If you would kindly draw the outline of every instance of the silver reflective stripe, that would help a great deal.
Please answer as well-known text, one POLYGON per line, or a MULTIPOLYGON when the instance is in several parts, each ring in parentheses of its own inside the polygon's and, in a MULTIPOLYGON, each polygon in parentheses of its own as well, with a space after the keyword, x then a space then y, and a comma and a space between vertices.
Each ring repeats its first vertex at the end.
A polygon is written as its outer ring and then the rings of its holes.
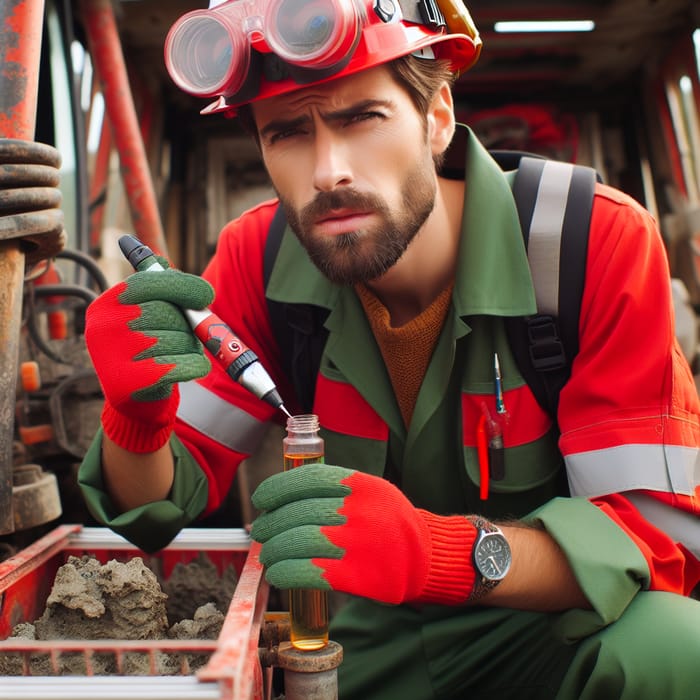
POLYGON ((638 509, 645 519, 666 533, 675 541, 681 543, 693 553, 696 557, 700 559, 700 517, 672 507, 656 500, 648 495, 640 493, 630 493, 625 495, 638 509))
POLYGON ((571 495, 589 498, 619 492, 638 490, 649 490, 691 496, 700 477, 700 461, 698 448, 692 447, 644 444, 631 444, 569 455, 565 459, 571 495))
POLYGON ((266 432, 268 424, 255 418, 251 415, 206 389, 194 381, 179 384, 181 400, 177 415, 181 420, 213 440, 237 452, 249 455, 255 451, 266 432))
POLYGON ((573 165, 552 161, 545 161, 531 222, 528 244, 528 255, 534 286, 538 313, 558 316, 559 284, 559 262, 563 223, 571 180, 573 173, 573 165))

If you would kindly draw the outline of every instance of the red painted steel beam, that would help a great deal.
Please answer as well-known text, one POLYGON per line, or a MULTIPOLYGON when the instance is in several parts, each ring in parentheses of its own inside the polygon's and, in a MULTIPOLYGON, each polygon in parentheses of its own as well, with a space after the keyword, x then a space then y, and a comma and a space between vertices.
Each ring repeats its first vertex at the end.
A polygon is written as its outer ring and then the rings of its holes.
MULTIPOLYGON (((35 134, 37 101, 44 7, 44 0, 1 0, 0 5, 0 137, 32 140, 35 134)), ((14 532, 14 516, 12 498, 13 448, 15 403, 19 356, 19 338, 25 265, 25 258, 16 239, 0 240, 0 534, 14 532)))
POLYGON ((0 136, 15 138, 32 139, 35 133, 37 101, 44 6, 44 0, 3 0, 0 5, 0 136))
POLYGON ((103 92, 107 117, 112 127, 114 142, 120 157, 120 167, 136 237, 162 255, 167 255, 166 243, 150 170, 141 134, 111 0, 80 0, 80 7, 87 34, 90 51, 103 92))

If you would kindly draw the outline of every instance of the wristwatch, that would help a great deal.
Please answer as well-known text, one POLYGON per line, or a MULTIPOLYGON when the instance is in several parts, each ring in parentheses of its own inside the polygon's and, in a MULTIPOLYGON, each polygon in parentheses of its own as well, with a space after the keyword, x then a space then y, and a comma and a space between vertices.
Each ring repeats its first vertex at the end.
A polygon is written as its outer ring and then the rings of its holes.
POLYGON ((468 516, 468 520, 477 528, 477 536, 472 551, 472 557, 476 578, 469 601, 477 600, 494 588, 507 574, 511 566, 512 556, 510 547, 500 528, 481 516, 468 516))

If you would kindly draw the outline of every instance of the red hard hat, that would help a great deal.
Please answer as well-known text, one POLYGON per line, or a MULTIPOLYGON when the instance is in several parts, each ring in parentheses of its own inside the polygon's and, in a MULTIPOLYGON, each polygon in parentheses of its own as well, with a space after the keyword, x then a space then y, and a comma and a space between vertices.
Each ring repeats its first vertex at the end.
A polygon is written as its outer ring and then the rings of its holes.
POLYGON ((448 60, 454 72, 464 72, 478 60, 482 42, 462 0, 296 0, 227 0, 204 10, 196 10, 181 17, 172 27, 165 41, 165 61, 174 83, 189 94, 218 99, 202 110, 202 114, 223 112, 232 115, 241 105, 355 73, 409 54, 448 60))

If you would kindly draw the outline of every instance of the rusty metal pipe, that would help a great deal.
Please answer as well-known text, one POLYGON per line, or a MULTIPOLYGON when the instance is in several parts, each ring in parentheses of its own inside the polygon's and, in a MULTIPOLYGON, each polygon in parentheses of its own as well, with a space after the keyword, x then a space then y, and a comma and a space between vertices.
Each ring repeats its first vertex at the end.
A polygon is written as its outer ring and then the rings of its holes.
MULTIPOLYGON (((0 136, 32 140, 35 134, 37 102, 44 8, 44 0, 4 0, 0 5, 0 136)), ((25 261, 18 239, 0 241, 0 534, 14 532, 13 491, 13 455, 14 417, 19 356, 19 340, 25 261)))
POLYGON ((115 19, 111 0, 80 0, 81 15, 86 29, 90 51, 103 91, 107 116, 112 127, 114 142, 120 157, 120 166, 136 236, 155 251, 163 255, 167 254, 165 239, 150 170, 142 138, 115 19))
POLYGON ((17 241, 0 241, 0 309, 2 313, 0 320, 0 345, 1 349, 0 364, 0 534, 14 533, 13 486, 13 447, 15 410, 19 355, 19 333, 21 316, 25 258, 17 241))
POLYGON ((289 642, 283 642, 279 647, 277 653, 277 665, 284 670, 284 682, 285 696, 287 700, 338 700, 338 691, 337 670, 343 659, 343 650, 341 645, 330 640, 327 645, 318 651, 301 651, 293 648, 289 642))

